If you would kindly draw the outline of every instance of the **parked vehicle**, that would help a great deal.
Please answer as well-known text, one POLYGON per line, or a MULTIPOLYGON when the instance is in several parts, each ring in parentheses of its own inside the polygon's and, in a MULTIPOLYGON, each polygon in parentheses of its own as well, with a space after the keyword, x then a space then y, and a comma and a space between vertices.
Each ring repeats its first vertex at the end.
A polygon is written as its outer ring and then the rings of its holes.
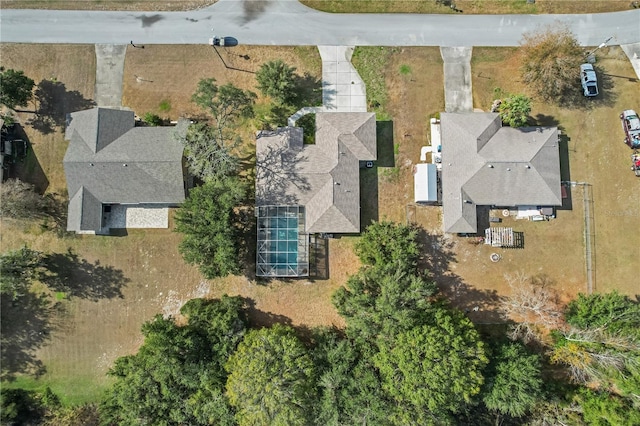
POLYGON ((589 97, 594 97, 598 95, 598 90, 597 77, 594 69, 592 65, 588 63, 580 65, 581 73, 581 81, 583 89, 584 96, 589 97))
POLYGON ((24 140, 20 139, 13 139, 11 140, 1 140, 0 145, 0 151, 4 157, 3 163, 14 163, 21 160, 25 158, 27 153, 27 144, 24 140))
POLYGON ((640 153, 636 152, 631 155, 632 164, 631 168, 633 172, 634 170, 635 176, 640 177, 640 153))
POLYGON ((640 119, 637 113, 633 110, 624 110, 620 116, 622 127, 625 134, 625 138, 624 142, 632 149, 636 149, 640 148, 640 119))
POLYGON ((213 36, 213 37, 209 39, 209 44, 212 46, 219 46, 224 47, 225 45, 225 37, 213 36))

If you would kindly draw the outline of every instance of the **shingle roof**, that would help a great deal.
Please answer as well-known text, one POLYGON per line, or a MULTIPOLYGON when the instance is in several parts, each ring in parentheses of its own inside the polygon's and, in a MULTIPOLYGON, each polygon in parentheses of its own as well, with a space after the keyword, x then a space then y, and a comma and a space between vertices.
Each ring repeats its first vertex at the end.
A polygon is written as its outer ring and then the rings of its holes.
MULTIPOLYGON (((184 129, 171 127, 134 127, 134 113, 130 111, 96 108, 72 114, 66 135, 70 142, 63 161, 70 197, 68 229, 73 230, 87 230, 87 226, 96 226, 93 220, 84 216, 93 214, 89 204, 125 204, 151 203, 176 204, 184 201, 184 182, 182 162, 183 146, 171 136, 171 132, 184 129), (86 204, 90 198, 95 199, 94 203, 86 204)), ((99 225, 93 229, 100 230, 99 225)))
POLYGON ((500 115, 493 113, 441 113, 442 152, 442 188, 445 232, 458 233, 477 233, 476 205, 516 206, 521 205, 561 205, 560 172, 557 127, 517 128, 501 127, 500 115))
POLYGON ((317 113, 316 118, 316 143, 312 145, 302 145, 302 129, 289 127, 281 128, 274 132, 259 132, 257 138, 257 149, 256 204, 260 206, 267 205, 303 205, 306 212, 305 231, 312 233, 351 233, 360 232, 359 161, 371 161, 376 159, 376 126, 374 113, 317 113))

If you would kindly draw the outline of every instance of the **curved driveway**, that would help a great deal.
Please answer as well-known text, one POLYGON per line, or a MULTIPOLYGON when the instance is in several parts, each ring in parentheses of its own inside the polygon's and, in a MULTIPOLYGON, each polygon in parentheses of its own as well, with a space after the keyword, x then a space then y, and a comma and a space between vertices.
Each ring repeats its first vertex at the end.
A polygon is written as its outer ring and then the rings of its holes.
POLYGON ((152 44, 204 44, 212 34, 235 37, 241 44, 268 45, 337 45, 456 46, 516 46, 523 33, 557 21, 567 22, 582 45, 597 46, 611 35, 615 37, 610 44, 626 44, 640 42, 640 10, 602 14, 566 15, 427 15, 405 14, 329 14, 310 9, 293 0, 269 0, 263 1, 221 0, 216 4, 200 10, 184 12, 124 12, 28 10, 1 9, 0 14, 0 41, 5 42, 110 44, 127 44, 133 39, 135 43, 152 44))

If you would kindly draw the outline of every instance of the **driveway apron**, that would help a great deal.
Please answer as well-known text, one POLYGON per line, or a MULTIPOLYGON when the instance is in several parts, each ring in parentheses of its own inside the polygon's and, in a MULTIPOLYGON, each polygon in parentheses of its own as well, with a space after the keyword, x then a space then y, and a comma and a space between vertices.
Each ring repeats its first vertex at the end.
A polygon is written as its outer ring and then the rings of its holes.
POLYGON ((122 103, 122 91, 124 64, 127 45, 99 44, 95 44, 96 60, 96 73, 95 98, 97 106, 104 107, 121 107, 122 103))
POLYGON ((445 112, 473 112, 473 107, 472 88, 471 67, 470 63, 472 51, 472 47, 441 47, 440 49, 444 64, 445 107, 445 112))

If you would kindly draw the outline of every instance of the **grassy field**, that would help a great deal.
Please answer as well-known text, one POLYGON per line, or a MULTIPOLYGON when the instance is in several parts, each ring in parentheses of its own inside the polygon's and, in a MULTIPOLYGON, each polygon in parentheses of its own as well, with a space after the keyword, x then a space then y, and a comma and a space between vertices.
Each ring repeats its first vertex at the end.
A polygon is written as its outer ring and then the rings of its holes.
POLYGON ((435 1, 403 0, 300 0, 301 3, 318 10, 337 13, 418 13, 433 14, 443 13, 454 14, 458 13, 473 14, 529 14, 548 13, 552 14, 575 13, 594 13, 630 10, 630 1, 624 0, 566 0, 562 1, 548 0, 538 0, 533 4, 529 4, 524 0, 456 0, 439 4, 435 1))

